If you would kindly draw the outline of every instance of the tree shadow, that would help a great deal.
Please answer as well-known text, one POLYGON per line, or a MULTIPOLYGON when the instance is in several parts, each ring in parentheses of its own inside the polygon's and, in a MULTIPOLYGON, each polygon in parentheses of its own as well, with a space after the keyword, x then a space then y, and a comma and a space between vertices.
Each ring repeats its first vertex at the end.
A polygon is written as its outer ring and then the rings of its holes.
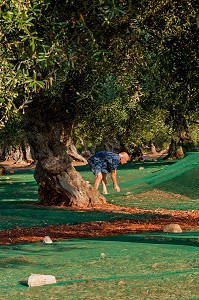
POLYGON ((133 220, 137 221, 156 220, 159 218, 167 218, 167 215, 163 215, 156 213, 140 213, 132 214, 121 212, 114 212, 102 210, 77 210, 61 208, 53 208, 48 206, 44 206, 38 205, 33 201, 0 201, 0 209, 1 213, 0 224, 1 230, 5 230, 10 228, 21 227, 38 227, 52 225, 57 225, 64 224, 73 225, 85 222, 93 222, 106 221, 110 222, 118 220, 133 220))
POLYGON ((160 231, 155 231, 157 232, 150 232, 120 235, 116 236, 99 237, 91 238, 93 240, 97 240, 115 242, 135 243, 154 244, 160 245, 162 244, 180 246, 189 246, 198 247, 199 245, 199 241, 197 237, 195 236, 199 236, 199 232, 198 231, 194 232, 188 232, 181 234, 168 233, 164 233, 160 231))

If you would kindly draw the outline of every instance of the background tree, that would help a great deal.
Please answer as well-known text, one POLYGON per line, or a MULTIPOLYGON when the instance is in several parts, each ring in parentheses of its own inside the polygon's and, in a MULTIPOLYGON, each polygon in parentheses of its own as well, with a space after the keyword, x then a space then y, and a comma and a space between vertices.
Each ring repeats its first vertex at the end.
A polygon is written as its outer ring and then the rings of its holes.
POLYGON ((190 126, 194 121, 198 119, 199 105, 197 92, 198 88, 198 36, 197 17, 198 5, 197 1, 157 1, 147 1, 148 5, 143 1, 144 9, 144 13, 141 18, 142 22, 142 39, 145 46, 143 49, 143 61, 139 68, 140 74, 140 81, 144 94, 142 100, 144 108, 150 108, 159 107, 169 112, 165 123, 170 125, 173 130, 173 134, 172 138, 175 152, 177 144, 191 146, 193 142, 190 135, 190 126))
POLYGON ((1 161, 8 160, 12 159, 15 160, 15 163, 20 163, 30 161, 28 162, 32 161, 32 159, 30 151, 30 147, 28 144, 27 137, 22 125, 22 122, 20 114, 11 114, 11 115, 8 121, 4 127, 0 129, 0 159, 1 161))

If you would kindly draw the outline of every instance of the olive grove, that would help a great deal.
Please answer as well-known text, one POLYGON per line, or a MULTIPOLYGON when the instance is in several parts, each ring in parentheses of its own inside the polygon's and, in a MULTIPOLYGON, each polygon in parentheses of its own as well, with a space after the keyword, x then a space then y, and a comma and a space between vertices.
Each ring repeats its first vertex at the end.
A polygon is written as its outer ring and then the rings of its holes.
POLYGON ((193 1, 151 1, 111 0, 106 1, 56 0, 4 0, 0 5, 1 24, 0 41, 0 108, 1 127, 14 115, 21 114, 26 135, 37 161, 35 176, 39 189, 39 203, 49 205, 53 204, 83 207, 103 204, 107 200, 86 183, 71 164, 72 160, 78 156, 73 141, 73 132, 77 127, 82 134, 87 128, 91 139, 94 131, 97 136, 112 134, 125 144, 135 143, 135 138, 129 140, 130 134, 147 114, 158 110, 165 116, 165 120, 178 136, 182 136, 183 131, 187 136, 190 120, 198 119, 197 85, 198 75, 196 71, 197 57, 197 3, 193 1))

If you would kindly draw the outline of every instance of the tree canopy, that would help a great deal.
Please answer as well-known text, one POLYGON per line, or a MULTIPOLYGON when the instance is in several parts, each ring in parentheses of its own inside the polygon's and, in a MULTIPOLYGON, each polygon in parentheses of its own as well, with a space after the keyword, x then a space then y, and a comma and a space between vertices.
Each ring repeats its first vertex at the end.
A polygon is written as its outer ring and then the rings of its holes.
POLYGON ((144 54, 146 58, 141 66, 140 79, 144 92, 143 105, 148 107, 155 106, 161 107, 169 112, 167 120, 171 125, 174 131, 180 135, 180 131, 186 131, 191 123, 198 119, 198 109, 199 107, 198 96, 198 28, 197 24, 198 18, 198 6, 197 1, 165 1, 167 2, 159 1, 156 6, 154 2, 148 1, 143 22, 143 30, 147 32, 147 36, 145 36, 145 43, 144 54))
MULTIPOLYGON (((11 110, 23 109, 31 101, 33 94, 48 90, 53 96, 59 96, 73 76, 76 81, 81 81, 75 93, 78 100, 78 107, 69 101, 73 108, 80 108, 81 113, 84 103, 91 100, 99 86, 109 74, 115 76, 121 76, 121 71, 127 75, 133 76, 131 85, 132 93, 137 92, 135 86, 143 90, 143 106, 157 106, 169 110, 173 124, 176 119, 176 113, 195 117, 196 108, 198 112, 197 94, 198 74, 197 70, 198 56, 197 1, 123 1, 67 1, 36 0, 32 1, 5 0, 1 5, 1 30, 0 41, 1 77, 0 93, 2 122, 7 118, 11 110)), ((97 99, 103 99, 102 106, 108 101, 105 89, 97 99)), ((119 80, 126 80, 125 76, 119 80)), ((109 105, 114 102, 110 99, 109 105)))

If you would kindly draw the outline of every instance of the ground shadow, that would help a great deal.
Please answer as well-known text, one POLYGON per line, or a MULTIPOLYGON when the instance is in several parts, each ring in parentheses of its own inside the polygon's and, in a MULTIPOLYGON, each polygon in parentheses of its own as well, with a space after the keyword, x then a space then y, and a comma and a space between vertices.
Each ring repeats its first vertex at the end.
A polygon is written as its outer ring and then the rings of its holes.
POLYGON ((190 246, 198 247, 199 245, 199 241, 197 237, 198 235, 199 237, 199 232, 189 232, 181 234, 167 233, 163 233, 162 231, 158 231, 156 232, 152 232, 133 234, 120 235, 116 236, 98 237, 90 238, 87 240, 97 240, 114 242, 137 243, 161 244, 174 245, 179 246, 183 245, 190 246))

